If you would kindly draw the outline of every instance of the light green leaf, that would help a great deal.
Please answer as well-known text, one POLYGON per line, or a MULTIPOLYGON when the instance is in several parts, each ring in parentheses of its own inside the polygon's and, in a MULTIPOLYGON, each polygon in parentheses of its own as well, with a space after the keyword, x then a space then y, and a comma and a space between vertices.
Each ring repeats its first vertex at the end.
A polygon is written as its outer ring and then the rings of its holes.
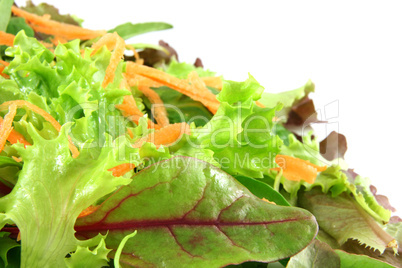
POLYGON ((122 24, 108 31, 109 33, 117 32, 118 35, 124 39, 128 39, 135 36, 146 33, 150 32, 163 30, 173 28, 173 26, 167 23, 159 22, 153 22, 141 23, 133 24, 129 22, 122 24))

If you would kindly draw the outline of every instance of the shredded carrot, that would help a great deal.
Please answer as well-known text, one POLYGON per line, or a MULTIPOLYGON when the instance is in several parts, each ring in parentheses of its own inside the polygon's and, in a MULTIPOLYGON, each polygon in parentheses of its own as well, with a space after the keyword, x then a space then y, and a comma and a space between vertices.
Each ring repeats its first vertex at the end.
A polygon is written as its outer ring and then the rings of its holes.
MULTIPOLYGON (((7 139, 11 144, 14 144, 18 142, 24 144, 25 147, 29 145, 31 145, 24 137, 24 136, 15 130, 13 129, 9 135, 7 139)), ((2 125, 3 119, 4 118, 0 117, 0 126, 2 125)))
POLYGON ((0 31, 0 45, 13 46, 13 44, 15 37, 13 34, 10 34, 3 31, 0 31))
POLYGON ((12 11, 15 16, 21 17, 25 19, 35 31, 51 35, 55 35, 64 38, 68 40, 77 39, 77 38, 83 40, 92 39, 107 33, 103 30, 96 31, 87 29, 77 26, 69 24, 58 22, 50 19, 49 15, 41 16, 36 15, 23 10, 16 7, 17 6, 12 6, 12 11))
POLYGON ((221 90, 223 85, 222 80, 220 77, 201 77, 201 78, 205 84, 205 85, 216 89, 221 90))
MULTIPOLYGON (((6 109, 12 105, 16 105, 17 108, 21 108, 25 106, 27 107, 36 113, 40 115, 51 124, 56 130, 60 132, 61 128, 61 126, 52 116, 42 109, 35 105, 26 101, 22 100, 16 100, 12 101, 9 101, 4 103, 0 105, 0 111, 6 109)), ((69 137, 68 136, 69 141, 69 145, 70 151, 71 151, 74 158, 78 156, 79 155, 79 151, 78 150, 72 142, 71 138, 69 137)))
POLYGON ((318 166, 313 164, 308 161, 293 157, 285 155, 278 155, 275 157, 275 161, 279 166, 279 168, 274 168, 270 169, 278 171, 283 170, 283 176, 288 180, 295 181, 299 181, 303 180, 310 184, 314 183, 317 176, 318 172, 325 171, 327 166, 318 166))
POLYGON ((91 206, 93 205, 90 206, 82 211, 79 215, 78 218, 80 218, 88 215, 91 214, 97 210, 99 206, 91 206))
MULTIPOLYGON (((115 107, 121 111, 123 116, 134 122, 138 125, 139 123, 140 118, 144 115, 138 108, 135 101, 133 96, 131 95, 126 95, 125 97, 124 95, 123 103, 121 104, 116 105, 115 107)), ((161 127, 154 123, 148 119, 148 128, 160 129, 161 127)))
POLYGON ((164 85, 160 83, 146 77, 136 74, 128 74, 126 73, 124 74, 130 86, 136 86, 140 85, 149 87, 154 88, 158 88, 164 86, 164 85))
POLYGON ((69 41, 65 38, 60 36, 54 36, 54 38, 51 38, 51 41, 53 45, 57 46, 59 44, 64 44, 68 42, 69 41))
POLYGON ((105 35, 101 38, 95 43, 94 43, 92 47, 93 51, 91 55, 92 55, 100 48, 106 45, 109 50, 113 50, 109 64, 106 70, 105 77, 101 86, 105 88, 108 84, 112 82, 114 78, 116 69, 120 61, 123 57, 125 49, 125 43, 123 39, 115 32, 113 33, 109 33, 105 35))
POLYGON ((4 73, 3 74, 3 70, 6 68, 4 66, 0 66, 0 75, 4 77, 5 78, 9 79, 9 75, 8 75, 4 73))
POLYGON ((167 116, 167 112, 162 100, 161 99, 157 93, 148 87, 146 86, 139 86, 138 88, 149 100, 153 105, 151 110, 156 121, 161 127, 165 127, 165 126, 169 125, 169 120, 167 116))
POLYGON ((268 203, 276 205, 276 203, 268 200, 269 199, 263 198, 262 199, 262 200, 268 203))
POLYGON ((115 177, 119 177, 134 169, 135 167, 135 165, 130 163, 126 163, 117 166, 110 169, 108 169, 108 171, 112 171, 112 175, 115 177))
POLYGON ((136 49, 131 45, 127 44, 126 43, 126 48, 131 51, 133 52, 134 56, 135 59, 137 64, 141 64, 141 66, 144 62, 144 60, 140 58, 140 56, 136 49))
POLYGON ((201 89, 189 84, 188 81, 179 79, 160 70, 150 67, 144 65, 140 65, 133 62, 127 62, 126 69, 127 74, 138 74, 153 80, 169 87, 177 91, 190 97, 195 100, 200 102, 206 107, 213 113, 215 114, 219 106, 219 101, 216 99, 215 95, 208 91, 208 89, 201 89))
POLYGON ((7 66, 10 64, 8 62, 1 60, 0 59, 0 64, 5 65, 3 66, 7 66))
POLYGON ((12 156, 12 159, 19 163, 20 162, 22 162, 22 158, 18 157, 12 156))
POLYGON ((158 147, 161 145, 168 147, 173 145, 185 134, 190 134, 190 128, 188 124, 184 122, 172 124, 160 129, 155 131, 156 132, 151 133, 137 141, 133 146, 135 148, 139 148, 146 142, 150 142, 154 144, 158 147))
POLYGON ((16 114, 17 109, 17 105, 15 104, 11 104, 9 107, 9 111, 6 115, 3 122, 2 121, 0 132, 0 152, 2 151, 4 147, 9 136, 13 129, 12 125, 14 118, 16 114))

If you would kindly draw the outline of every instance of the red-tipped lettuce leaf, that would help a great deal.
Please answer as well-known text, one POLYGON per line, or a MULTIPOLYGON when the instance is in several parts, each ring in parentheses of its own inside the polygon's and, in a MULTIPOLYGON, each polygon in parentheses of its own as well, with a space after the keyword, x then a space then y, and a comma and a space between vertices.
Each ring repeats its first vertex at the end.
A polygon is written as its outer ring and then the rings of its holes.
POLYGON ((272 205, 254 196, 243 186, 228 174, 208 163, 189 157, 176 157, 168 160, 159 162, 143 170, 135 175, 131 184, 122 187, 103 203, 94 213, 79 219, 75 225, 78 237, 91 237, 101 232, 108 233, 106 241, 107 247, 115 251, 123 237, 135 230, 139 231, 137 235, 129 240, 125 246, 120 261, 129 266, 144 267, 220 267, 225 265, 253 261, 270 262, 296 254, 308 245, 316 235, 317 227, 314 217, 308 212, 299 208, 272 205))

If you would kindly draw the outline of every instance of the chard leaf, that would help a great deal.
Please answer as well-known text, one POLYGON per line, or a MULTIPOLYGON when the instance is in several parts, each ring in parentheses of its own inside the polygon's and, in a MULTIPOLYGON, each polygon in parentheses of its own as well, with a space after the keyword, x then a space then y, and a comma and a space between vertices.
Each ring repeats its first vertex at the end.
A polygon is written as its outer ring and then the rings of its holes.
POLYGON ((91 237, 100 232, 109 232, 106 241, 108 247, 115 251, 124 237, 137 229, 137 235, 126 242, 120 261, 128 266, 185 267, 215 267, 248 261, 270 262, 296 254, 311 242, 317 231, 317 225, 311 214, 300 208, 278 206, 270 204, 254 196, 231 176, 208 163, 190 157, 177 157, 159 162, 143 170, 135 175, 131 184, 122 187, 100 205, 95 212, 78 220, 75 228, 79 237, 91 237))
MULTIPOLYGON (((286 267, 289 268, 304 268, 317 267, 336 268, 340 268, 340 258, 330 246, 324 243, 317 240, 314 240, 309 246, 299 253, 292 257, 290 259, 286 267)), ((362 267, 361 265, 357 267, 362 267)))
POLYGON ((129 22, 122 24, 108 31, 109 33, 117 32, 118 35, 124 39, 128 39, 135 36, 150 32, 163 30, 173 28, 173 26, 167 23, 161 22, 155 22, 139 23, 133 24, 129 22))
POLYGON ((93 158, 88 150, 82 150, 78 158, 73 159, 69 150, 69 144, 67 136, 68 126, 63 126, 59 136, 51 140, 44 140, 30 124, 28 130, 34 144, 25 148, 21 145, 14 146, 25 162, 19 175, 17 183, 11 192, 0 199, 0 215, 4 216, 0 223, 0 227, 9 222, 14 222, 20 230, 21 236, 21 267, 31 267, 32 263, 37 267, 65 267, 64 259, 67 254, 76 250, 77 246, 91 246, 96 240, 83 242, 76 239, 74 235, 74 224, 81 211, 94 203, 100 198, 112 192, 120 185, 127 184, 132 180, 120 177, 115 179, 108 169, 123 163, 128 163, 126 154, 131 152, 125 143, 119 140, 102 148, 99 158, 93 158))
POLYGON ((383 230, 381 226, 358 204, 354 198, 347 194, 343 193, 335 197, 323 193, 318 188, 313 190, 299 194, 299 205, 307 209, 315 215, 321 229, 337 240, 338 243, 342 245, 349 239, 356 239, 361 243, 366 245, 382 253, 387 247, 391 247, 395 239, 383 230))
POLYGON ((352 254, 345 252, 341 250, 335 250, 338 255, 339 255, 341 263, 341 268, 345 268, 366 267, 387 268, 391 268, 395 266, 393 266, 389 264, 365 255, 360 255, 352 254))

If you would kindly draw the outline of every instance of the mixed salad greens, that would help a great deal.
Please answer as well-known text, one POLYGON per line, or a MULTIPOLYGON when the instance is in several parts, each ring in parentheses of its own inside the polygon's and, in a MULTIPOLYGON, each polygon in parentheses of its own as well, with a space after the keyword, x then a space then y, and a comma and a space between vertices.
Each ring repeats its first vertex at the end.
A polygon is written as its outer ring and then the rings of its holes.
POLYGON ((59 14, 57 9, 46 4, 17 7, 11 0, 0 0, 0 267, 267 267, 273 264, 288 267, 401 267, 402 220, 396 216, 391 217, 392 208, 384 196, 379 196, 369 180, 349 169, 343 158, 346 151, 346 138, 335 131, 319 143, 310 125, 317 122, 313 101, 307 96, 315 89, 311 80, 298 89, 276 94, 267 92, 251 75, 243 82, 228 81, 203 67, 200 59, 194 64, 178 62, 176 52, 167 43, 153 44, 127 44, 124 40, 143 33, 171 28, 168 23, 126 23, 108 31, 94 31, 80 27, 82 20, 72 16, 59 14))

